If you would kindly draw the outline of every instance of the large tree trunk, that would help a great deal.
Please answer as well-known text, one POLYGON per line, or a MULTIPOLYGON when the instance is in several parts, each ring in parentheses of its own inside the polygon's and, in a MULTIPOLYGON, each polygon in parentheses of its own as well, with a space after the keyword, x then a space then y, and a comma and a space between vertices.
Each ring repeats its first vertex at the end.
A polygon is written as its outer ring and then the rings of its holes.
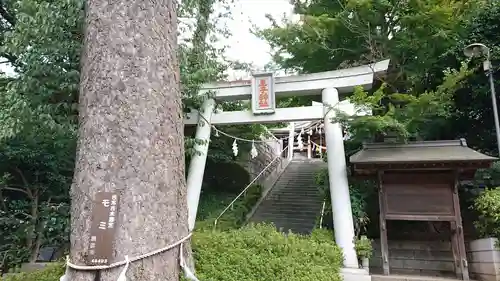
MULTIPOLYGON (((97 191, 116 191, 120 193, 119 212, 116 227, 114 261, 124 260, 125 255, 131 257, 152 251, 172 243, 187 235, 187 207, 184 170, 183 129, 181 99, 179 88, 179 66, 176 58, 177 40, 177 20, 174 0, 149 1, 121 0, 108 1, 88 0, 86 10, 86 26, 80 90, 80 135, 74 183, 71 190, 72 208, 71 261, 78 264, 83 264, 88 253, 92 200, 97 191)), ((167 252, 131 264, 127 276, 134 281, 179 280, 179 247, 167 252)), ((76 271, 71 270, 69 276, 71 281, 94 280, 95 272, 76 271)), ((121 269, 101 271, 101 281, 116 281, 121 269)))

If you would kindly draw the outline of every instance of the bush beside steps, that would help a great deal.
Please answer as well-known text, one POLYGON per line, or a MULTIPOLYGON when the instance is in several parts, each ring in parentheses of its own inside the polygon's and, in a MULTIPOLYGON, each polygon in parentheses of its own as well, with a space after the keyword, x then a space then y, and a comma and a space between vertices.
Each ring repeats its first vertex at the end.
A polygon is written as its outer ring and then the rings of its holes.
MULTIPOLYGON (((342 281, 339 273, 343 259, 341 250, 331 242, 333 238, 322 235, 303 236, 292 234, 284 235, 276 231, 275 226, 260 224, 258 225, 249 225, 239 229, 224 231, 201 230, 193 235, 193 249, 196 262, 196 275, 202 281, 229 281, 233 280, 246 281, 342 281)), ((58 281, 65 270, 60 264, 52 266, 40 271, 28 274, 20 274, 7 277, 6 281, 58 281)))

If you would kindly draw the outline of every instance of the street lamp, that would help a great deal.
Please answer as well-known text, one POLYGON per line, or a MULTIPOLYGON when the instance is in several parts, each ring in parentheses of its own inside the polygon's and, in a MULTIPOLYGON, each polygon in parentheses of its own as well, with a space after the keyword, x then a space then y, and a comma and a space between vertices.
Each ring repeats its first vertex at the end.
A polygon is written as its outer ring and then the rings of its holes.
POLYGON ((493 110, 494 116, 496 135, 497 141, 497 145, 499 156, 500 154, 500 127, 498 113, 495 90, 493 74, 494 71, 490 59, 490 49, 483 44, 479 43, 473 43, 468 46, 464 49, 464 53, 467 57, 471 58, 476 57, 480 57, 484 56, 486 58, 483 62, 483 68, 486 74, 489 78, 490 87, 493 110))

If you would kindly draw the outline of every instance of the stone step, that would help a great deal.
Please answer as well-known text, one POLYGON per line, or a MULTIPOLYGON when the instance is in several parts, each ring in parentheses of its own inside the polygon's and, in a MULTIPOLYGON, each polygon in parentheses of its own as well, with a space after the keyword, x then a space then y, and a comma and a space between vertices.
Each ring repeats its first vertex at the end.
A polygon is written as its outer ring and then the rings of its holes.
POLYGON ((281 222, 289 222, 291 223, 296 222, 305 223, 309 224, 312 219, 313 223, 316 219, 316 218, 315 214, 307 216, 301 216, 281 215, 266 213, 259 213, 261 214, 257 214, 252 218, 256 221, 260 221, 281 222))
POLYGON ((319 169, 320 171, 320 168, 314 167, 315 168, 303 169, 299 167, 296 168, 292 166, 288 166, 284 173, 286 175, 312 175, 316 174, 319 169))
POLYGON ((318 194, 316 194, 312 192, 308 193, 307 192, 303 193, 276 193, 270 194, 266 199, 265 197, 265 202, 276 201, 276 202, 280 201, 289 203, 294 202, 298 204, 302 202, 321 202, 323 201, 323 197, 318 194))
POLYGON ((311 184, 304 184, 294 185, 298 183, 296 183, 292 182, 288 184, 284 183, 280 183, 279 185, 275 185, 271 191, 270 194, 288 193, 301 193, 316 194, 320 194, 320 192, 317 187, 311 184))
POLYGON ((273 205, 286 205, 292 207, 300 207, 305 206, 309 207, 322 206, 322 198, 320 197, 312 198, 308 198, 306 194, 302 196, 274 196, 265 199, 262 203, 262 207, 269 207, 273 205))
POLYGON ((279 204, 269 204, 263 205, 261 210, 257 210, 257 213, 276 214, 298 215, 303 214, 307 214, 307 215, 321 212, 321 206, 315 205, 293 205, 282 203, 279 204))
POLYGON ((256 217, 251 220, 251 221, 255 223, 263 222, 270 223, 271 223, 277 226, 284 227, 298 228, 307 227, 313 227, 315 223, 315 220, 307 219, 288 219, 278 218, 268 217, 266 218, 256 217))
POLYGON ((308 225, 315 224, 316 218, 315 216, 309 217, 281 217, 270 215, 263 216, 258 214, 256 214, 252 219, 252 221, 259 222, 264 222, 262 221, 271 222, 277 224, 284 224, 286 223, 298 225, 308 225))
POLYGON ((282 179, 284 180, 280 180, 276 183, 275 187, 279 188, 296 189, 313 189, 317 190, 318 189, 316 184, 312 181, 301 181, 292 179, 288 180, 289 179, 282 179))
POLYGON ((317 216, 320 212, 316 212, 312 213, 312 212, 305 214, 301 213, 299 216, 298 212, 282 213, 275 213, 269 212, 266 210, 264 210, 260 212, 256 212, 253 218, 257 220, 268 220, 272 219, 278 221, 287 222, 285 221, 294 222, 296 221, 308 223, 312 219, 311 223, 314 222, 317 216))
POLYGON ((280 178, 279 182, 290 182, 311 183, 315 183, 315 178, 314 180, 313 176, 309 177, 295 177, 297 176, 289 177, 285 177, 287 176, 280 178))
POLYGON ((258 209, 255 214, 262 214, 282 216, 289 216, 296 217, 311 216, 321 212, 321 207, 314 205, 304 205, 298 206, 296 205, 292 206, 282 203, 278 204, 280 205, 274 204, 267 204, 258 209))
POLYGON ((291 182, 282 182, 274 186, 275 189, 272 190, 273 193, 280 192, 294 192, 294 191, 298 192, 302 191, 303 192, 309 192, 307 191, 315 192, 319 192, 318 188, 314 185, 311 183, 300 183, 293 181, 289 181, 291 182))
POLYGON ((263 201, 250 220, 252 222, 272 222, 279 230, 281 227, 286 234, 290 230, 295 233, 305 234, 311 232, 315 225, 317 216, 321 213, 321 206, 323 199, 315 183, 315 175, 322 167, 326 167, 326 163, 319 161, 292 161, 270 191, 267 197, 263 201))
POLYGON ((262 207, 270 207, 276 205, 281 206, 283 205, 290 206, 290 209, 306 207, 310 207, 313 208, 318 206, 321 207, 322 203, 321 198, 303 198, 306 196, 285 197, 279 196, 268 198, 262 202, 262 207))
POLYGON ((321 204, 311 204, 295 205, 287 204, 283 202, 277 203, 266 203, 265 205, 261 205, 261 210, 257 210, 257 213, 267 213, 272 214, 285 213, 291 215, 298 215, 303 213, 305 214, 316 213, 321 211, 321 204))
POLYGON ((281 195, 291 195, 298 194, 302 196, 306 195, 309 196, 318 196, 318 198, 321 194, 319 190, 312 188, 300 188, 296 189, 289 187, 274 187, 277 188, 273 190, 272 189, 268 196, 281 195))
POLYGON ((281 176, 280 181, 286 181, 293 180, 302 181, 315 182, 315 177, 313 173, 306 175, 287 175, 285 174, 281 176))
POLYGON ((310 191, 315 192, 319 192, 318 188, 314 185, 311 183, 299 183, 295 181, 290 181, 289 183, 283 182, 276 185, 275 186, 274 193, 279 192, 295 192, 293 191, 299 192, 301 191, 306 192, 310 191))
POLYGON ((299 194, 316 195, 314 194, 320 195, 320 192, 316 189, 311 187, 309 188, 302 188, 282 187, 276 187, 276 189, 275 190, 271 190, 271 193, 269 194, 299 194))
POLYGON ((318 194, 320 193, 318 189, 314 186, 310 184, 306 184, 295 186, 290 185, 296 183, 285 184, 287 183, 279 183, 281 184, 275 186, 273 190, 271 190, 272 195, 273 194, 282 193, 300 193, 298 192, 312 194, 316 193, 318 194))
POLYGON ((372 281, 451 281, 458 280, 460 279, 452 278, 433 277, 423 276, 415 276, 395 275, 391 275, 387 276, 381 275, 372 275, 372 281))
POLYGON ((285 179, 281 179, 283 180, 279 180, 276 184, 275 187, 279 188, 296 189, 318 189, 316 185, 313 181, 302 181, 290 179, 291 180, 285 179))

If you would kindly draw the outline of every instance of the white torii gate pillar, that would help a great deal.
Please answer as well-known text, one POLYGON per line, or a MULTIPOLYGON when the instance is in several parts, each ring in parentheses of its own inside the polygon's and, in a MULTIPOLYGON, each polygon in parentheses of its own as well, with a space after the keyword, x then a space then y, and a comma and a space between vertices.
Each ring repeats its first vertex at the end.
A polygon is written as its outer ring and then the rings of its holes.
POLYGON ((339 97, 337 89, 333 88, 327 88, 322 91, 322 99, 324 106, 324 120, 329 180, 329 186, 330 190, 335 240, 339 247, 343 250, 344 258, 344 265, 346 268, 359 269, 358 262, 354 246, 354 241, 355 235, 347 175, 347 167, 346 163, 341 125, 337 122, 333 123, 331 119, 336 115, 335 110, 330 108, 336 106, 339 101, 339 97))
POLYGON ((211 132, 211 124, 207 123, 211 121, 212 115, 215 107, 215 103, 214 99, 208 99, 203 103, 201 113, 206 120, 202 118, 199 119, 195 137, 198 140, 203 142, 198 143, 194 145, 194 150, 197 152, 192 155, 189 167, 187 181, 187 193, 188 215, 188 228, 190 232, 194 229, 203 180, 211 132))

